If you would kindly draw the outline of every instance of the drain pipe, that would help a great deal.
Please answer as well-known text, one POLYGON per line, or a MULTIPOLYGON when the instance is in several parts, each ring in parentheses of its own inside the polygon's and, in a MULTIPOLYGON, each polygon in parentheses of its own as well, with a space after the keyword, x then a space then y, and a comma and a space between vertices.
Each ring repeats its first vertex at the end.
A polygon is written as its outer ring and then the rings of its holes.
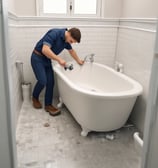
POLYGON ((23 65, 23 62, 22 62, 18 60, 16 62, 16 66, 20 74, 21 84, 24 84, 25 83, 24 80, 23 65))
POLYGON ((30 103, 31 99, 31 83, 30 82, 26 82, 24 78, 24 74, 23 67, 24 63, 18 60, 17 62, 16 60, 16 66, 20 74, 21 81, 22 93, 23 102, 26 103, 30 103))
POLYGON ((143 141, 140 136, 140 133, 139 132, 135 132, 133 135, 135 147, 136 150, 140 157, 142 155, 143 145, 143 141))

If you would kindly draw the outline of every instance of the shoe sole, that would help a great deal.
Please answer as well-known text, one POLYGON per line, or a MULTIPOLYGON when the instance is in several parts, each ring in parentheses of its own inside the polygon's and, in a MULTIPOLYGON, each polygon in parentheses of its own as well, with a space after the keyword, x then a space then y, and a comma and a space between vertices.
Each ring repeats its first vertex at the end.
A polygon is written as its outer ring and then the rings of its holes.
POLYGON ((42 105, 41 107, 35 107, 34 105, 32 106, 36 109, 42 109, 42 105))
POLYGON ((59 112, 58 112, 54 114, 53 114, 49 112, 49 115, 52 116, 57 116, 61 114, 60 110, 59 112))
POLYGON ((47 110, 44 110, 50 114, 48 115, 55 116, 62 114, 61 113, 61 111, 60 110, 56 112, 53 114, 47 110))

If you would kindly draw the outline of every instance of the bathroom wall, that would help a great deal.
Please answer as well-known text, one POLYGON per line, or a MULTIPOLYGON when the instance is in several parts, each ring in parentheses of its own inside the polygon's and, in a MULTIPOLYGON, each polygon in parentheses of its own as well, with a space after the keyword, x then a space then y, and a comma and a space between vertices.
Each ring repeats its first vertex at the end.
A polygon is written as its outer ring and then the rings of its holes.
MULTIPOLYGON (((36 16, 36 0, 9 0, 10 12, 12 12, 19 16, 36 16)), ((102 3, 102 17, 109 18, 119 18, 121 16, 122 10, 122 1, 124 0, 103 0, 102 3)))
POLYGON ((15 0, 8 0, 8 8, 9 12, 13 13, 14 15, 16 13, 15 6, 15 0))
POLYGON ((19 16, 35 16, 36 14, 36 0, 26 0, 28 1, 24 0, 8 0, 8 8, 9 12, 10 12, 19 16))
POLYGON ((118 43, 116 60, 124 65, 124 73, 141 83, 143 87, 143 92, 142 96, 139 97, 133 110, 131 117, 131 119, 133 122, 142 133, 144 128, 144 123, 146 108, 148 93, 149 82, 150 78, 150 74, 153 56, 154 49, 155 33, 155 28, 154 30, 150 28, 143 30, 140 29, 134 25, 132 27, 130 24, 130 27, 120 27, 118 37, 118 43), (135 27, 138 29, 131 29, 135 27))
MULTIPOLYGON (((17 28, 15 27, 11 27, 9 26, 9 31, 8 29, 9 35, 9 42, 10 42, 8 46, 9 46, 9 52, 11 64, 11 71, 12 85, 13 94, 12 92, 13 98, 12 96, 13 104, 14 105, 13 108, 14 108, 13 111, 15 112, 13 116, 14 116, 14 123, 17 123, 18 117, 21 109, 22 103, 21 85, 21 80, 19 72, 16 66, 16 62, 18 59, 18 52, 17 52, 19 48, 18 49, 17 42, 17 28)), ((12 22, 12 25, 14 22, 14 24, 17 22, 9 18, 9 25, 12 22)))
POLYGON ((36 0, 13 0, 15 1, 15 5, 16 13, 18 16, 35 16, 36 14, 36 0))
POLYGON ((130 17, 136 18, 134 17, 141 18, 153 18, 158 17, 158 1, 156 0, 123 0, 122 16, 124 19, 124 17, 128 18, 128 17, 132 18, 130 17))
POLYGON ((123 0, 104 0, 102 1, 103 3, 104 8, 103 6, 103 13, 104 11, 103 16, 106 18, 120 18, 122 14, 123 0))
POLYGON ((119 29, 118 36, 116 60, 124 64, 124 73, 130 76, 142 84, 144 90, 142 96, 139 97, 133 110, 130 118, 140 131, 143 132, 144 128, 144 124, 146 108, 148 93, 149 81, 154 49, 155 35, 156 25, 158 13, 158 0, 123 0, 122 12, 119 29))

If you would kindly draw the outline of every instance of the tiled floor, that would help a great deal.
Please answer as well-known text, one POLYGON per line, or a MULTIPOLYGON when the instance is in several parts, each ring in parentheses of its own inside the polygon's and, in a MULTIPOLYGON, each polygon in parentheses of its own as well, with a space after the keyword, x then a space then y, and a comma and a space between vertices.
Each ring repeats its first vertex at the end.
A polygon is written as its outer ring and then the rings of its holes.
POLYGON ((19 118, 17 129, 17 142, 18 162, 19 168, 140 168, 140 159, 137 154, 134 148, 134 142, 132 136, 135 130, 133 127, 129 128, 124 128, 112 133, 115 135, 115 139, 111 141, 106 139, 106 133, 89 133, 88 137, 84 137, 80 136, 81 128, 76 122, 66 108, 62 108, 62 114, 56 117, 52 117, 42 109, 43 110, 37 110, 33 108, 31 104, 27 105, 24 104, 19 118), (49 127, 45 127, 45 123, 49 123, 49 127))

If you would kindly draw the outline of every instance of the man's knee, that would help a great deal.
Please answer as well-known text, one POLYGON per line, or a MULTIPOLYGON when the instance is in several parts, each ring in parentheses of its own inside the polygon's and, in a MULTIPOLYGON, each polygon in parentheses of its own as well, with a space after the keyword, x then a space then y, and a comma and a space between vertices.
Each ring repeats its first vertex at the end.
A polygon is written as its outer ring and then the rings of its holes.
POLYGON ((55 84, 54 76, 52 75, 53 76, 49 76, 48 79, 48 84, 53 85, 55 84))
POLYGON ((47 80, 45 79, 41 79, 43 80, 38 80, 38 81, 41 85, 46 86, 47 84, 47 80))

